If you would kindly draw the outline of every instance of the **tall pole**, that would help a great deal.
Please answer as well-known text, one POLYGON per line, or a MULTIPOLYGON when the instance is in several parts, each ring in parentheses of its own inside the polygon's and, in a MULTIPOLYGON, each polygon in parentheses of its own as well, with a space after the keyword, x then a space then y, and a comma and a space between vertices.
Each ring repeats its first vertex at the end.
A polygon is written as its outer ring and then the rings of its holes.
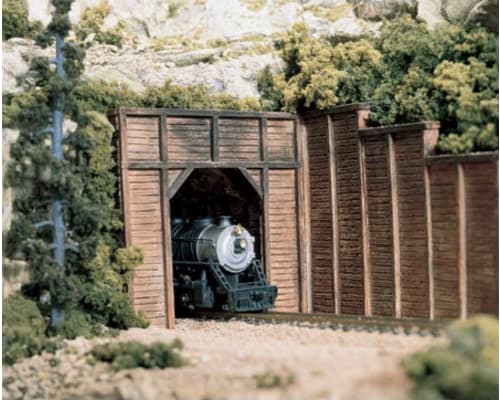
MULTIPOLYGON (((53 200, 52 215, 53 221, 54 257, 57 264, 60 268, 64 269, 65 255, 65 229, 63 213, 62 200, 58 193, 53 200)), ((56 93, 54 98, 53 111, 52 149, 52 153, 55 159, 59 161, 63 161, 63 150, 62 146, 63 136, 63 114, 62 109, 63 95, 60 93, 56 93)), ((55 34, 56 44, 56 55, 55 62, 57 75, 62 78, 65 78, 63 49, 64 41, 60 34, 55 34)), ((64 319, 64 309, 58 304, 56 304, 53 299, 51 313, 51 324, 53 328, 57 327, 64 319)))

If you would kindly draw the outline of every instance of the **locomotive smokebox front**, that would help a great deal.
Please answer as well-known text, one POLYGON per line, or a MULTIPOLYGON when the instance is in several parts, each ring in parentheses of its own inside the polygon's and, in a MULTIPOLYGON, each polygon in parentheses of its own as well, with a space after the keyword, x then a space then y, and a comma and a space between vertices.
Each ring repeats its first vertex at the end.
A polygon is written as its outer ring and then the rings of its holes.
POLYGON ((244 228, 240 225, 232 225, 230 216, 220 216, 215 225, 212 218, 199 218, 194 220, 191 227, 181 222, 173 226, 172 231, 174 259, 180 261, 191 261, 206 262, 212 260, 217 260, 223 269, 231 273, 239 273, 243 271, 248 267, 255 256, 254 246, 255 238, 244 228))
POLYGON ((255 239, 243 226, 232 224, 230 216, 219 216, 216 224, 212 217, 195 218, 190 224, 186 219, 178 218, 172 218, 172 239, 174 266, 174 279, 178 292, 176 296, 184 307, 192 310, 198 308, 219 308, 230 311, 258 311, 267 309, 273 306, 277 293, 277 288, 267 282, 259 260, 255 259, 254 243, 255 239))

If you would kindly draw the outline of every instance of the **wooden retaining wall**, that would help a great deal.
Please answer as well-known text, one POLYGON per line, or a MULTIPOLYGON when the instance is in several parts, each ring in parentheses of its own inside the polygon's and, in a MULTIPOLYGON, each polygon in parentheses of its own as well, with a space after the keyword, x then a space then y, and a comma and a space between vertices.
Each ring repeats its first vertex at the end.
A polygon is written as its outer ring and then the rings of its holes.
POLYGON ((413 318, 464 318, 480 312, 498 314, 498 152, 460 156, 433 156, 439 133, 439 123, 427 122, 372 128, 366 128, 370 109, 364 104, 353 104, 319 112, 309 112, 298 118, 288 113, 253 113, 151 109, 121 109, 110 116, 119 131, 120 195, 124 212, 126 245, 139 245, 144 250, 144 262, 138 269, 129 291, 135 308, 144 312, 155 325, 173 327, 174 315, 170 226, 170 210, 176 198, 182 203, 190 193, 180 194, 194 172, 208 169, 235 172, 248 190, 253 190, 257 200, 252 203, 248 225, 253 232, 260 232, 258 243, 268 277, 278 287, 277 310, 413 318))
POLYGON ((308 200, 304 193, 307 187, 303 170, 304 147, 301 136, 297 134, 297 118, 290 113, 257 113, 145 109, 121 109, 109 115, 119 132, 119 157, 121 202, 124 215, 125 245, 138 245, 144 250, 144 263, 138 267, 129 291, 135 308, 143 312, 154 325, 174 327, 174 305, 170 226, 170 202, 195 169, 231 169, 237 171, 262 200, 262 213, 259 224, 262 229, 261 240, 265 268, 269 279, 278 286, 277 311, 308 311, 310 294, 307 285, 308 258, 307 254, 308 230, 305 226, 308 220, 305 204, 308 200))
POLYGON ((481 312, 498 314, 498 153, 463 156, 432 156, 439 134, 439 123, 428 122, 373 128, 365 128, 370 109, 364 104, 354 104, 320 112, 311 112, 303 115, 301 121, 308 151, 311 219, 311 264, 312 310, 340 314, 387 316, 399 318, 447 318, 462 317, 481 312))
POLYGON ((432 246, 429 263, 434 278, 431 302, 432 317, 460 317, 465 318, 473 314, 482 313, 498 314, 498 154, 481 154, 458 156, 436 156, 426 158, 426 173, 429 177, 429 195, 430 220, 432 231, 432 246))

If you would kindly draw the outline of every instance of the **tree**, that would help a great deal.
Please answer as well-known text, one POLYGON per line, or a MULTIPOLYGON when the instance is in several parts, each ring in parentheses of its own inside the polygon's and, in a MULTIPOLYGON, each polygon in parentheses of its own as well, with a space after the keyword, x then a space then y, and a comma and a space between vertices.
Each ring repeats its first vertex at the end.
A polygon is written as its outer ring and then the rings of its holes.
POLYGON ((73 0, 52 0, 55 9, 52 20, 44 33, 37 36, 37 45, 47 47, 55 44, 57 53, 55 69, 51 67, 51 61, 43 58, 35 58, 23 80, 24 93, 9 104, 11 119, 5 122, 20 128, 19 138, 11 150, 12 161, 7 172, 7 184, 15 188, 14 215, 11 229, 6 236, 6 256, 26 259, 30 270, 30 282, 23 287, 23 293, 37 301, 42 313, 48 315, 51 309, 52 327, 58 331, 69 335, 99 324, 120 328, 145 324, 144 320, 133 312, 128 296, 123 289, 132 276, 134 266, 141 262, 142 254, 137 248, 120 248, 120 212, 115 203, 116 180, 112 141, 113 128, 103 114, 83 111, 74 94, 83 70, 84 50, 71 43, 64 43, 63 39, 72 28, 68 16, 73 0), (60 137, 64 117, 76 127, 64 137, 60 137), (52 144, 48 143, 45 133, 52 133, 52 144), (77 251, 65 252, 68 247, 77 246, 77 251), (64 311, 66 315, 64 322, 60 317, 64 311))

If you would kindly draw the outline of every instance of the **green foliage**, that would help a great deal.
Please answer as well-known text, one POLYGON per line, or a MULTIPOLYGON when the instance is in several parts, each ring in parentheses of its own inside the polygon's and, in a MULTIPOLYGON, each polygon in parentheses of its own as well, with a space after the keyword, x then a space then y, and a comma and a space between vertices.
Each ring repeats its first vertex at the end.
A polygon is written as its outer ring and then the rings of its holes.
POLYGON ((28 19, 28 10, 26 0, 3 0, 2 5, 2 40, 4 41, 14 37, 33 38, 44 28, 39 21, 31 23, 28 19))
POLYGON ((168 9, 167 16, 169 18, 173 18, 178 15, 179 10, 184 6, 184 1, 180 0, 171 0, 168 5, 168 9))
POLYGON ((253 375, 257 388, 262 389, 273 389, 277 388, 284 389, 295 383, 296 379, 295 375, 293 373, 279 374, 272 372, 266 372, 262 373, 253 375))
POLYGON ((379 38, 353 37, 313 38, 305 24, 297 24, 276 44, 286 65, 284 72, 281 76, 272 75, 268 67, 260 73, 258 81, 262 107, 266 109, 294 111, 313 108, 324 109, 337 105, 358 102, 371 102, 371 123, 376 124, 388 124, 412 122, 423 120, 440 120, 443 134, 438 149, 443 152, 452 153, 491 150, 498 149, 498 34, 489 33, 481 27, 452 25, 443 26, 431 31, 424 23, 403 15, 393 20, 383 22, 379 38))
POLYGON ((81 17, 80 24, 76 29, 77 39, 82 42, 91 34, 95 34, 94 41, 98 43, 114 45, 118 47, 122 47, 123 41, 123 37, 122 32, 124 28, 124 23, 120 21, 116 26, 106 31, 101 30, 105 19, 110 13, 112 9, 107 0, 101 0, 95 7, 86 7, 83 11, 81 17))
POLYGON ((13 37, 23 37, 27 36, 29 23, 28 18, 28 10, 25 1, 15 0, 4 0, 2 3, 2 39, 7 40, 13 37))
POLYGON ((161 342, 155 342, 149 345, 144 344, 136 341, 122 342, 113 342, 95 346, 90 352, 94 359, 103 362, 110 363, 114 370, 118 370, 136 368, 143 368, 150 369, 161 368, 161 369, 170 367, 177 368, 186 365, 187 361, 180 355, 183 345, 180 340, 175 339, 172 343, 168 344, 161 342))
MULTIPOLYGON (((104 115, 91 109, 95 104, 102 104, 95 109, 104 110, 107 106, 102 99, 105 95, 89 96, 83 101, 77 96, 87 88, 78 78, 83 70, 84 51, 68 44, 65 49, 65 61, 66 79, 58 78, 46 59, 35 58, 28 73, 21 78, 24 92, 4 97, 4 124, 20 129, 19 139, 11 147, 12 160, 6 172, 6 184, 17 189, 14 204, 14 217, 10 231, 5 236, 5 256, 25 259, 29 268, 30 280, 22 289, 24 294, 38 303, 39 311, 47 318, 54 303, 65 310, 65 321, 54 332, 70 339, 80 335, 88 337, 101 333, 102 325, 118 329, 148 325, 143 317, 134 312, 125 289, 133 275, 134 266, 142 262, 142 252, 136 248, 121 248, 121 215, 116 203, 117 181, 115 170, 113 135, 114 129, 104 115), (54 261, 51 246, 53 233, 50 226, 39 229, 34 228, 35 223, 50 219, 52 200, 55 196, 64 200, 64 218, 67 228, 66 242, 78 243, 78 252, 66 252, 65 267, 61 269, 54 261), (63 95, 62 110, 66 118, 77 122, 77 130, 68 134, 64 144, 64 161, 56 161, 44 137, 36 133, 51 125, 52 117, 51 109, 54 97, 63 95)), ((52 0, 55 7, 54 17, 45 36, 40 39, 44 45, 50 45, 55 33, 63 35, 67 28, 64 22, 71 5, 70 0, 52 0)), ((9 343, 9 347, 24 346, 22 337, 17 335, 9 343)))
POLYGON ((58 346, 56 341, 45 336, 46 322, 39 310, 36 303, 18 294, 10 296, 3 301, 2 314, 2 357, 3 363, 10 365, 15 363, 19 359, 39 354, 44 351, 49 351, 53 352, 58 346))
POLYGON ((282 108, 284 102, 283 97, 283 92, 284 80, 278 75, 273 74, 270 67, 267 66, 257 74, 257 86, 261 97, 260 102, 262 110, 267 111, 278 110, 282 108))
POLYGON ((498 319, 488 316, 476 316, 467 321, 459 321, 452 323, 446 331, 450 342, 445 346, 435 347, 424 352, 412 354, 403 361, 403 366, 409 378, 415 382, 413 398, 417 400, 423 399, 444 400, 448 399, 461 400, 482 400, 497 399, 499 394, 498 383, 498 319))

